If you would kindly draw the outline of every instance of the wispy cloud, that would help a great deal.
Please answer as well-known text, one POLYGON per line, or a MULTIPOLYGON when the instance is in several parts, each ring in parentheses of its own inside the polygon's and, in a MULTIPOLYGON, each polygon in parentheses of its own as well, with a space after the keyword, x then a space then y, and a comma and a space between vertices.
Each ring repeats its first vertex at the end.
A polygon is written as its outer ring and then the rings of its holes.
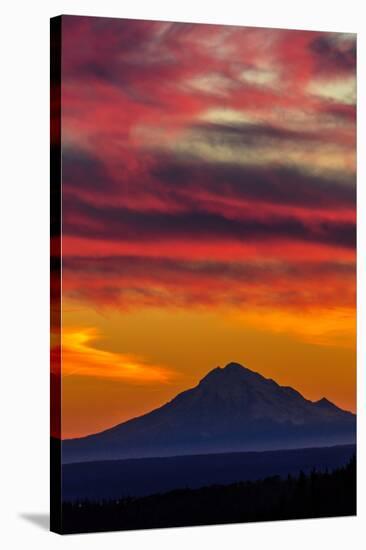
POLYGON ((62 375, 67 376, 78 375, 94 377, 99 377, 107 379, 124 379, 126 382, 143 384, 148 383, 168 383, 174 376, 174 371, 163 366, 152 364, 140 357, 133 355, 119 353, 105 350, 97 347, 96 342, 101 339, 101 334, 94 328, 88 328, 82 327, 78 328, 67 327, 62 330, 62 375))

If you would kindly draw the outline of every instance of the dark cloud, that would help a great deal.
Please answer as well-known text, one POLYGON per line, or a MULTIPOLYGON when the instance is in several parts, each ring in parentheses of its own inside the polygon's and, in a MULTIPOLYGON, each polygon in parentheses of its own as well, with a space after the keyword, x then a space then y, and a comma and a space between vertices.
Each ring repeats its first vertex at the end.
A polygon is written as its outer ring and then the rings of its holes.
POLYGON ((104 194, 112 191, 116 191, 116 185, 109 173, 105 164, 92 155, 79 149, 65 149, 62 155, 62 176, 64 191, 81 190, 86 190, 100 194, 104 194))
POLYGON ((324 35, 317 36, 310 44, 310 49, 314 56, 315 71, 321 76, 337 75, 338 76, 347 73, 354 75, 356 68, 356 35, 351 35, 343 36, 338 33, 324 33, 324 35))
POLYGON ((307 174, 294 168, 267 166, 252 166, 224 163, 205 163, 186 160, 182 161, 175 161, 168 157, 159 162, 152 170, 152 174, 157 181, 166 185, 166 190, 168 194, 174 190, 180 194, 189 192, 198 196, 200 191, 212 196, 246 200, 254 200, 266 203, 331 209, 337 206, 344 208, 355 206, 355 190, 353 175, 345 176, 346 181, 342 184, 323 176, 307 174))
POLYGON ((322 138, 318 133, 287 129, 263 124, 240 123, 232 124, 208 123, 195 124, 191 127, 194 132, 201 133, 207 142, 214 144, 218 144, 256 146, 261 145, 265 142, 269 143, 275 141, 280 142, 287 141, 303 143, 304 142, 321 142, 322 138))
POLYGON ((125 255, 120 256, 88 257, 72 256, 63 258, 63 268, 76 274, 81 272, 85 276, 101 275, 105 277, 121 277, 141 279, 146 277, 151 278, 155 277, 157 281, 173 281, 178 274, 185 282, 191 278, 197 279, 214 277, 214 280, 225 279, 241 282, 254 281, 259 282, 276 277, 283 277, 296 279, 303 277, 327 278, 332 275, 355 276, 355 262, 337 262, 333 261, 303 262, 257 261, 246 262, 230 261, 199 261, 179 260, 162 257, 149 257, 125 255))
POLYGON ((90 238, 108 239, 112 241, 131 242, 149 242, 157 240, 173 241, 178 240, 227 241, 248 242, 252 241, 291 240, 322 243, 334 246, 355 247, 355 223, 338 221, 305 222, 295 217, 287 216, 260 216, 253 213, 253 217, 229 218, 219 214, 200 210, 175 213, 152 211, 136 211, 125 208, 104 205, 99 207, 77 199, 64 197, 64 221, 63 228, 64 234, 90 238))
MULTIPOLYGON (((325 102, 321 108, 321 112, 332 117, 337 121, 337 119, 342 123, 355 123, 356 119, 356 105, 342 103, 330 102, 325 102)), ((356 131, 354 126, 354 132, 356 131)))
POLYGON ((68 77, 80 79, 91 82, 96 81, 115 86, 134 96, 135 101, 149 102, 148 96, 139 97, 135 85, 140 89, 144 89, 146 83, 153 81, 159 82, 163 77, 174 77, 179 71, 177 64, 177 57, 181 58, 181 66, 185 51, 178 47, 183 34, 183 38, 190 28, 189 24, 178 24, 163 22, 125 19, 66 16, 63 20, 63 30, 70 47, 64 53, 64 74, 68 77), (140 78, 143 71, 143 79, 140 78))
MULTIPOLYGON (((351 173, 343 176, 344 181, 340 182, 324 175, 310 174, 291 167, 267 165, 246 165, 197 161, 187 158, 177 158, 172 155, 156 153, 148 157, 141 153, 139 166, 130 171, 126 165, 126 159, 121 158, 120 169, 109 170, 108 161, 103 162, 91 154, 80 150, 66 150, 63 154, 63 184, 65 192, 79 194, 85 191, 95 194, 96 198, 112 194, 120 199, 139 199, 143 209, 145 198, 150 197, 168 205, 184 206, 188 209, 195 209, 199 203, 204 210, 204 197, 209 201, 221 201, 223 197, 233 200, 261 202, 265 204, 319 208, 327 210, 338 208, 354 209, 356 202, 355 177, 351 173)), ((286 139, 294 138, 300 133, 261 127, 237 127, 218 125, 208 126, 208 132, 218 133, 220 137, 214 138, 224 141, 229 139, 256 141, 256 135, 275 136, 286 139)))
POLYGON ((262 261, 237 262, 233 261, 200 261, 178 260, 165 257, 107 256, 102 258, 86 257, 67 257, 63 259, 63 267, 66 278, 73 281, 67 293, 71 297, 103 305, 108 304, 125 309, 139 305, 165 307, 195 305, 210 307, 219 303, 241 307, 251 303, 266 305, 309 305, 320 302, 325 303, 334 300, 334 295, 339 293, 339 288, 346 285, 344 291, 337 298, 338 303, 347 306, 354 303, 355 264, 351 262, 319 261, 298 262, 262 261))

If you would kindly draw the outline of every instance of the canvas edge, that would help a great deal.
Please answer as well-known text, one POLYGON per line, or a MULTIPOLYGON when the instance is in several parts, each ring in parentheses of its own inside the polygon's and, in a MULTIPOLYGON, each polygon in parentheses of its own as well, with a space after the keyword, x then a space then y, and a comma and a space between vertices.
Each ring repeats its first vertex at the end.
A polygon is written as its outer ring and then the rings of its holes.
POLYGON ((61 477, 61 160, 62 156, 61 143, 61 71, 62 15, 50 19, 50 342, 50 465, 50 531, 62 534, 61 477))

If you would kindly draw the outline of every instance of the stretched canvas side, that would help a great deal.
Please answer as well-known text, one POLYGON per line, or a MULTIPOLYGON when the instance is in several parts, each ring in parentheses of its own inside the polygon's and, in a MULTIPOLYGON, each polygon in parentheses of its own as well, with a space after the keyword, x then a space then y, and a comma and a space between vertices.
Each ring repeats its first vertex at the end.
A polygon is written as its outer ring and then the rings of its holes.
POLYGON ((51 340, 50 363, 50 499, 50 530, 60 533, 62 529, 61 513, 61 21, 61 17, 54 17, 50 22, 50 123, 50 266, 50 336, 51 340))
POLYGON ((348 33, 262 28, 76 16, 64 16, 51 19, 51 530, 60 533, 73 533, 345 516, 356 515, 356 35, 348 33))

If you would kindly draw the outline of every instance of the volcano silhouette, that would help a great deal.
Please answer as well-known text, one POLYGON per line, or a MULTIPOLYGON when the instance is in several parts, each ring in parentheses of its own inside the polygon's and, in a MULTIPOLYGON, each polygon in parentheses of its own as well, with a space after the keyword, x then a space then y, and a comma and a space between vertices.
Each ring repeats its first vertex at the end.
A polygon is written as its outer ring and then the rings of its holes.
POLYGON ((64 440, 62 444, 62 463, 131 458, 220 453, 255 450, 270 450, 334 445, 354 443, 356 438, 356 415, 339 408, 325 398, 315 402, 306 399, 297 391, 290 387, 281 386, 274 381, 235 363, 229 363, 226 367, 213 369, 193 388, 179 394, 169 402, 145 415, 124 422, 102 432, 81 438, 64 440))

